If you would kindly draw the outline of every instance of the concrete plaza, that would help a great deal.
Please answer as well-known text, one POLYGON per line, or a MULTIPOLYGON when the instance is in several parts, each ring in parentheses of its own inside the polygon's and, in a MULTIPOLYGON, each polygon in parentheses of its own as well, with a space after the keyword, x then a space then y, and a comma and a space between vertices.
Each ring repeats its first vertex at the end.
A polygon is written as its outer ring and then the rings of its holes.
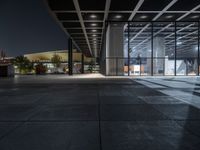
POLYGON ((13 79, 7 78, 0 79, 0 150, 134 150, 199 150, 200 144, 200 79, 197 77, 162 77, 158 78, 148 77, 131 78, 121 77, 104 77, 100 75, 87 75, 70 77, 63 75, 47 75, 45 76, 18 76, 13 79))

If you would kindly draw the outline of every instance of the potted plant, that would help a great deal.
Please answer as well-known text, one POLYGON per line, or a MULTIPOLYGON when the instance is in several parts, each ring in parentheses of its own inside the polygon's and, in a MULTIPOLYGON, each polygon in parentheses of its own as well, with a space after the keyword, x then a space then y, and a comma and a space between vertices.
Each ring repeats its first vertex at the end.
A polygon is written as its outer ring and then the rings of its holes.
POLYGON ((91 61, 89 64, 88 70, 91 74, 93 72, 95 65, 94 61, 91 61))

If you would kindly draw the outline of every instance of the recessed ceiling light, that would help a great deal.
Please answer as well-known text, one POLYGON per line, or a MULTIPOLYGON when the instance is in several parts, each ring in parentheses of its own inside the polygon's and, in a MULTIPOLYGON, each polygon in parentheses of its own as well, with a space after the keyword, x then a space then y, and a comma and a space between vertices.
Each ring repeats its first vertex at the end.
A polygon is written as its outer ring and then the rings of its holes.
POLYGON ((97 16, 93 14, 89 16, 91 17, 90 18, 94 19, 98 17, 97 16))
POLYGON ((143 15, 139 17, 142 19, 145 19, 149 16, 143 15))
POLYGON ((181 45, 183 43, 181 42, 177 42, 177 45, 181 45))
POLYGON ((97 24, 96 23, 92 23, 91 26, 97 26, 97 24))
POLYGON ((199 16, 197 15, 195 15, 190 18, 195 19, 199 18, 199 16))
POLYGON ((95 37, 98 35, 94 34, 91 36, 95 37))
POLYGON ((115 18, 118 19, 122 18, 122 15, 116 15, 115 18))
POLYGON ((92 32, 97 32, 97 30, 93 29, 92 32))
POLYGON ((169 19, 174 17, 171 15, 167 15, 165 18, 169 19))

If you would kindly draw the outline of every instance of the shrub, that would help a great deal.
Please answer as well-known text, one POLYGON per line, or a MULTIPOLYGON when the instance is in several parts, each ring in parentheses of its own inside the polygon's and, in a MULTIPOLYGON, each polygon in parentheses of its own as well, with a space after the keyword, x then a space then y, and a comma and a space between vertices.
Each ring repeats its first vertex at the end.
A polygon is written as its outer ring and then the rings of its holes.
POLYGON ((41 63, 40 63, 35 66, 35 70, 36 74, 46 74, 47 70, 47 67, 45 66, 41 63))

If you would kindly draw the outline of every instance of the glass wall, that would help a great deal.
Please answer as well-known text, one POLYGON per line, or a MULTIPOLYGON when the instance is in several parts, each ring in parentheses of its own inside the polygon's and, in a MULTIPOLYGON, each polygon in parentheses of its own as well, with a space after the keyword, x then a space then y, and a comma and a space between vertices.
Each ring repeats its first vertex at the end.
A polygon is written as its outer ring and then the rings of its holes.
POLYGON ((129 69, 130 75, 151 75, 152 69, 152 61, 151 57, 152 53, 152 40, 151 36, 152 30, 152 24, 148 22, 132 22, 134 23, 129 23, 129 52, 130 56, 129 65, 129 69))
POLYGON ((177 32, 176 37, 176 42, 177 46, 176 51, 176 74, 179 75, 197 75, 198 73, 198 23, 192 22, 177 22, 176 25, 177 32))
MULTIPOLYGON (((173 75, 182 76, 180 75, 189 76, 194 76, 199 75, 200 68, 199 64, 200 64, 199 56, 200 58, 199 47, 199 22, 159 22, 153 21, 155 22, 119 22, 120 25, 124 25, 123 39, 124 41, 124 57, 111 57, 113 58, 107 57, 106 60, 114 63, 115 65, 113 72, 116 72, 112 75, 122 75, 119 70, 117 64, 121 64, 120 61, 124 62, 124 75, 135 76, 175 76, 173 75)), ((118 24, 118 22, 112 22, 109 24, 118 24)))
POLYGON ((175 71, 175 23, 171 22, 154 22, 153 25, 153 48, 153 75, 174 75, 175 71))

